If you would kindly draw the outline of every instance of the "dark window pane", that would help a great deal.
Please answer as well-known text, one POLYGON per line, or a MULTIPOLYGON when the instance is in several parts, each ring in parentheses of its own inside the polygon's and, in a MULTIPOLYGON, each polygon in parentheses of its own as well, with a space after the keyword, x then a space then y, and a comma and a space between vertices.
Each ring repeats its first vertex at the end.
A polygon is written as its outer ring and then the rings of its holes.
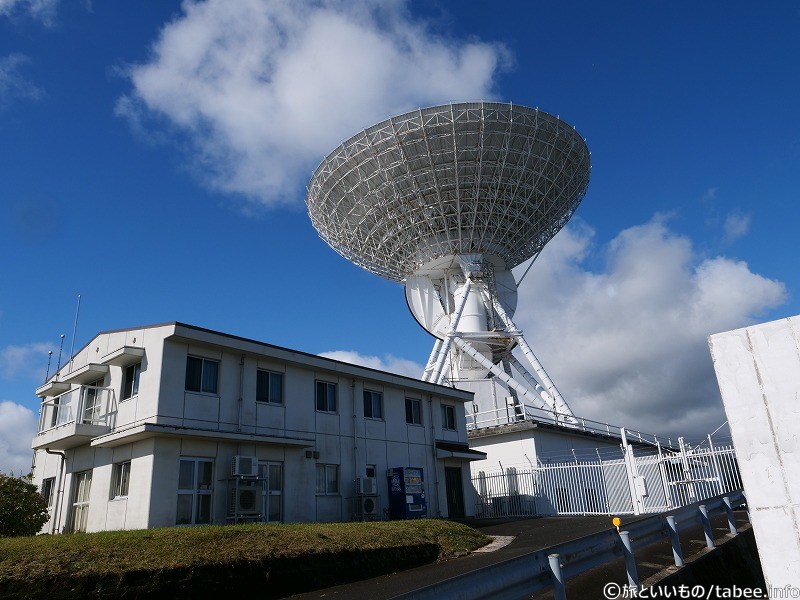
POLYGON ((325 386, 324 382, 316 381, 316 391, 315 395, 316 401, 316 410, 320 411, 325 410, 325 405, 324 401, 325 395, 325 386))
POLYGON ((211 494, 199 494, 197 497, 197 511, 195 523, 198 524, 209 524, 211 521, 211 494))
POLYGON ((316 465, 316 493, 320 494, 324 494, 326 490, 325 487, 325 465, 316 465))
POLYGON ((191 524, 192 520, 192 501, 193 497, 192 494, 179 494, 177 501, 177 509, 176 524, 180 525, 183 524, 191 524))
POLYGON ((192 460, 180 460, 179 478, 178 489, 183 490, 189 490, 194 488, 194 470, 195 462, 192 460))
POLYGON ((210 360, 203 360, 202 383, 202 391, 209 393, 217 393, 218 367, 218 362, 210 360))
POLYGON ((269 491, 274 491, 279 492, 282 488, 282 469, 281 465, 271 464, 269 467, 269 478, 268 487, 269 491))
POLYGON ((265 371, 259 370, 257 371, 256 394, 256 400, 260 402, 265 402, 269 401, 269 386, 270 380, 269 373, 265 371))
POLYGON ((141 370, 141 363, 137 363, 134 367, 133 381, 132 390, 132 395, 136 395, 138 394, 140 374, 141 370))
POLYGON ((334 384, 327 384, 328 397, 327 402, 328 407, 327 410, 332 412, 336 412, 336 388, 334 384))
POLYGON ((212 482, 212 462, 208 461, 199 461, 197 465, 197 489, 200 490, 210 489, 212 482))
POLYGON ((372 417, 372 393, 368 391, 363 391, 364 417, 372 417))
POLYGON ((193 391, 197 392, 201 391, 202 370, 203 360, 199 358, 187 356, 186 374, 185 389, 188 391, 193 391))
POLYGON ((269 401, 273 403, 283 403, 283 373, 271 373, 269 375, 269 401))

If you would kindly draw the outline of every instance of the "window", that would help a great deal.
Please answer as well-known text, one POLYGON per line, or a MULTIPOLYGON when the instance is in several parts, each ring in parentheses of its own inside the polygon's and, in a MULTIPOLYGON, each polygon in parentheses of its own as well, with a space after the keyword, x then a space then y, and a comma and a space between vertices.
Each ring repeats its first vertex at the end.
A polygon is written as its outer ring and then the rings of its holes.
POLYGON ((378 392, 364 390, 363 394, 364 408, 364 416, 368 418, 377 419, 382 419, 382 393, 378 392))
POLYGON ((88 470, 73 474, 73 498, 71 532, 85 532, 87 527, 92 471, 88 470))
POLYGON ((83 389, 84 400, 83 404, 84 408, 82 422, 86 424, 102 424, 101 416, 102 408, 102 392, 101 390, 104 379, 100 379, 87 384, 83 389))
POLYGON ((338 465, 334 465, 316 464, 316 494, 338 494, 339 489, 338 484, 338 465))
POLYGON ((186 377, 185 388, 187 391, 211 393, 216 395, 218 388, 218 379, 219 361, 191 356, 187 356, 186 377))
POLYGON ((422 425, 421 406, 421 400, 410 398, 405 398, 406 422, 407 424, 422 425))
POLYGON ((316 381, 316 411, 335 412, 336 410, 336 384, 322 381, 316 381))
POLYGON ((40 492, 47 504, 48 509, 51 509, 53 504, 54 489, 55 477, 43 479, 40 490, 40 492))
POLYGON ((445 405, 441 405, 442 413, 442 428, 446 430, 456 430, 455 421, 455 410, 454 406, 450 405, 445 405))
POLYGON ((376 465, 372 464, 367 464, 366 466, 365 473, 366 477, 371 478, 375 478, 376 476, 377 470, 376 465))
POLYGON ((211 510, 213 463, 210 459, 189 459, 181 458, 179 464, 179 474, 177 504, 176 524, 209 524, 211 520, 211 510))
POLYGON ((114 464, 113 472, 111 497, 113 498, 128 497, 130 475, 131 461, 126 461, 124 462, 114 464))
POLYGON ((131 365, 125 368, 122 400, 127 399, 132 397, 138 395, 139 383, 141 368, 141 362, 131 365))
POLYGON ((260 402, 267 402, 277 404, 283 403, 283 374, 264 370, 257 370, 256 400, 260 402))

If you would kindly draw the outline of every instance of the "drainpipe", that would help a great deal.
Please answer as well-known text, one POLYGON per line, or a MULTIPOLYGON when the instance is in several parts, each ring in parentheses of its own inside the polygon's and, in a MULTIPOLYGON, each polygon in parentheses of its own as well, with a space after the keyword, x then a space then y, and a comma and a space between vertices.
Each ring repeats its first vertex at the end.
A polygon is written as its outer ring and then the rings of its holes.
POLYGON ((353 427, 353 449, 354 471, 354 477, 358 477, 358 454, 357 431, 357 410, 355 390, 356 382, 354 378, 351 382, 351 391, 353 427))
POLYGON ((436 495, 436 517, 441 517, 441 513, 439 487, 438 470, 436 451, 436 431, 434 423, 433 406, 433 399, 431 394, 428 395, 429 405, 431 439, 431 443, 433 459, 434 490, 436 495))
POLYGON ((237 432, 242 432, 243 402, 243 382, 244 374, 245 354, 242 354, 240 361, 240 383, 239 387, 238 408, 238 421, 237 432))
POLYGON ((51 517, 51 534, 55 533, 57 521, 56 517, 59 515, 59 509, 61 502, 61 498, 63 494, 64 466, 66 458, 65 453, 62 452, 52 451, 48 448, 45 448, 46 453, 53 455, 60 456, 59 479, 58 485, 56 488, 56 496, 53 514, 51 517))

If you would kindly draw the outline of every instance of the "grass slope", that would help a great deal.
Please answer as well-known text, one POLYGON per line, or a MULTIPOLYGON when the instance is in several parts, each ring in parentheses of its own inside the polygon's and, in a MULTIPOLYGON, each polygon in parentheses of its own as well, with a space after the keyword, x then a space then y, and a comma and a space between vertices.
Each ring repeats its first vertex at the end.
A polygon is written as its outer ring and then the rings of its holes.
POLYGON ((358 573, 379 574, 470 551, 487 543, 488 537, 457 522, 425 520, 362 523, 322 523, 306 524, 207 526, 0 539, 0 596, 28 597, 24 590, 45 592, 54 597, 72 598, 67 591, 99 597, 112 597, 124 588, 128 597, 138 596, 137 585, 145 581, 140 594, 151 593, 159 586, 170 587, 172 593, 197 588, 199 579, 206 590, 219 577, 212 574, 246 571, 252 577, 270 581, 275 597, 286 592, 323 587, 358 578, 358 573))

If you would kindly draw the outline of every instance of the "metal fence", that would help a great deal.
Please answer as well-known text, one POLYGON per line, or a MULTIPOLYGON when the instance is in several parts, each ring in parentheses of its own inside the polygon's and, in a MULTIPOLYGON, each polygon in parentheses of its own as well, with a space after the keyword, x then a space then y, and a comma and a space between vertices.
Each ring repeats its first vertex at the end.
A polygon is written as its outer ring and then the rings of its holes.
POLYGON ((661 512, 741 489, 742 485, 733 445, 715 447, 709 437, 708 444, 693 448, 685 446, 681 438, 679 450, 665 450, 659 447, 649 451, 636 450, 630 445, 623 447, 620 458, 555 462, 524 468, 510 467, 502 471, 490 472, 481 471, 472 479, 476 500, 475 515, 479 518, 567 515, 648 514, 661 512))

